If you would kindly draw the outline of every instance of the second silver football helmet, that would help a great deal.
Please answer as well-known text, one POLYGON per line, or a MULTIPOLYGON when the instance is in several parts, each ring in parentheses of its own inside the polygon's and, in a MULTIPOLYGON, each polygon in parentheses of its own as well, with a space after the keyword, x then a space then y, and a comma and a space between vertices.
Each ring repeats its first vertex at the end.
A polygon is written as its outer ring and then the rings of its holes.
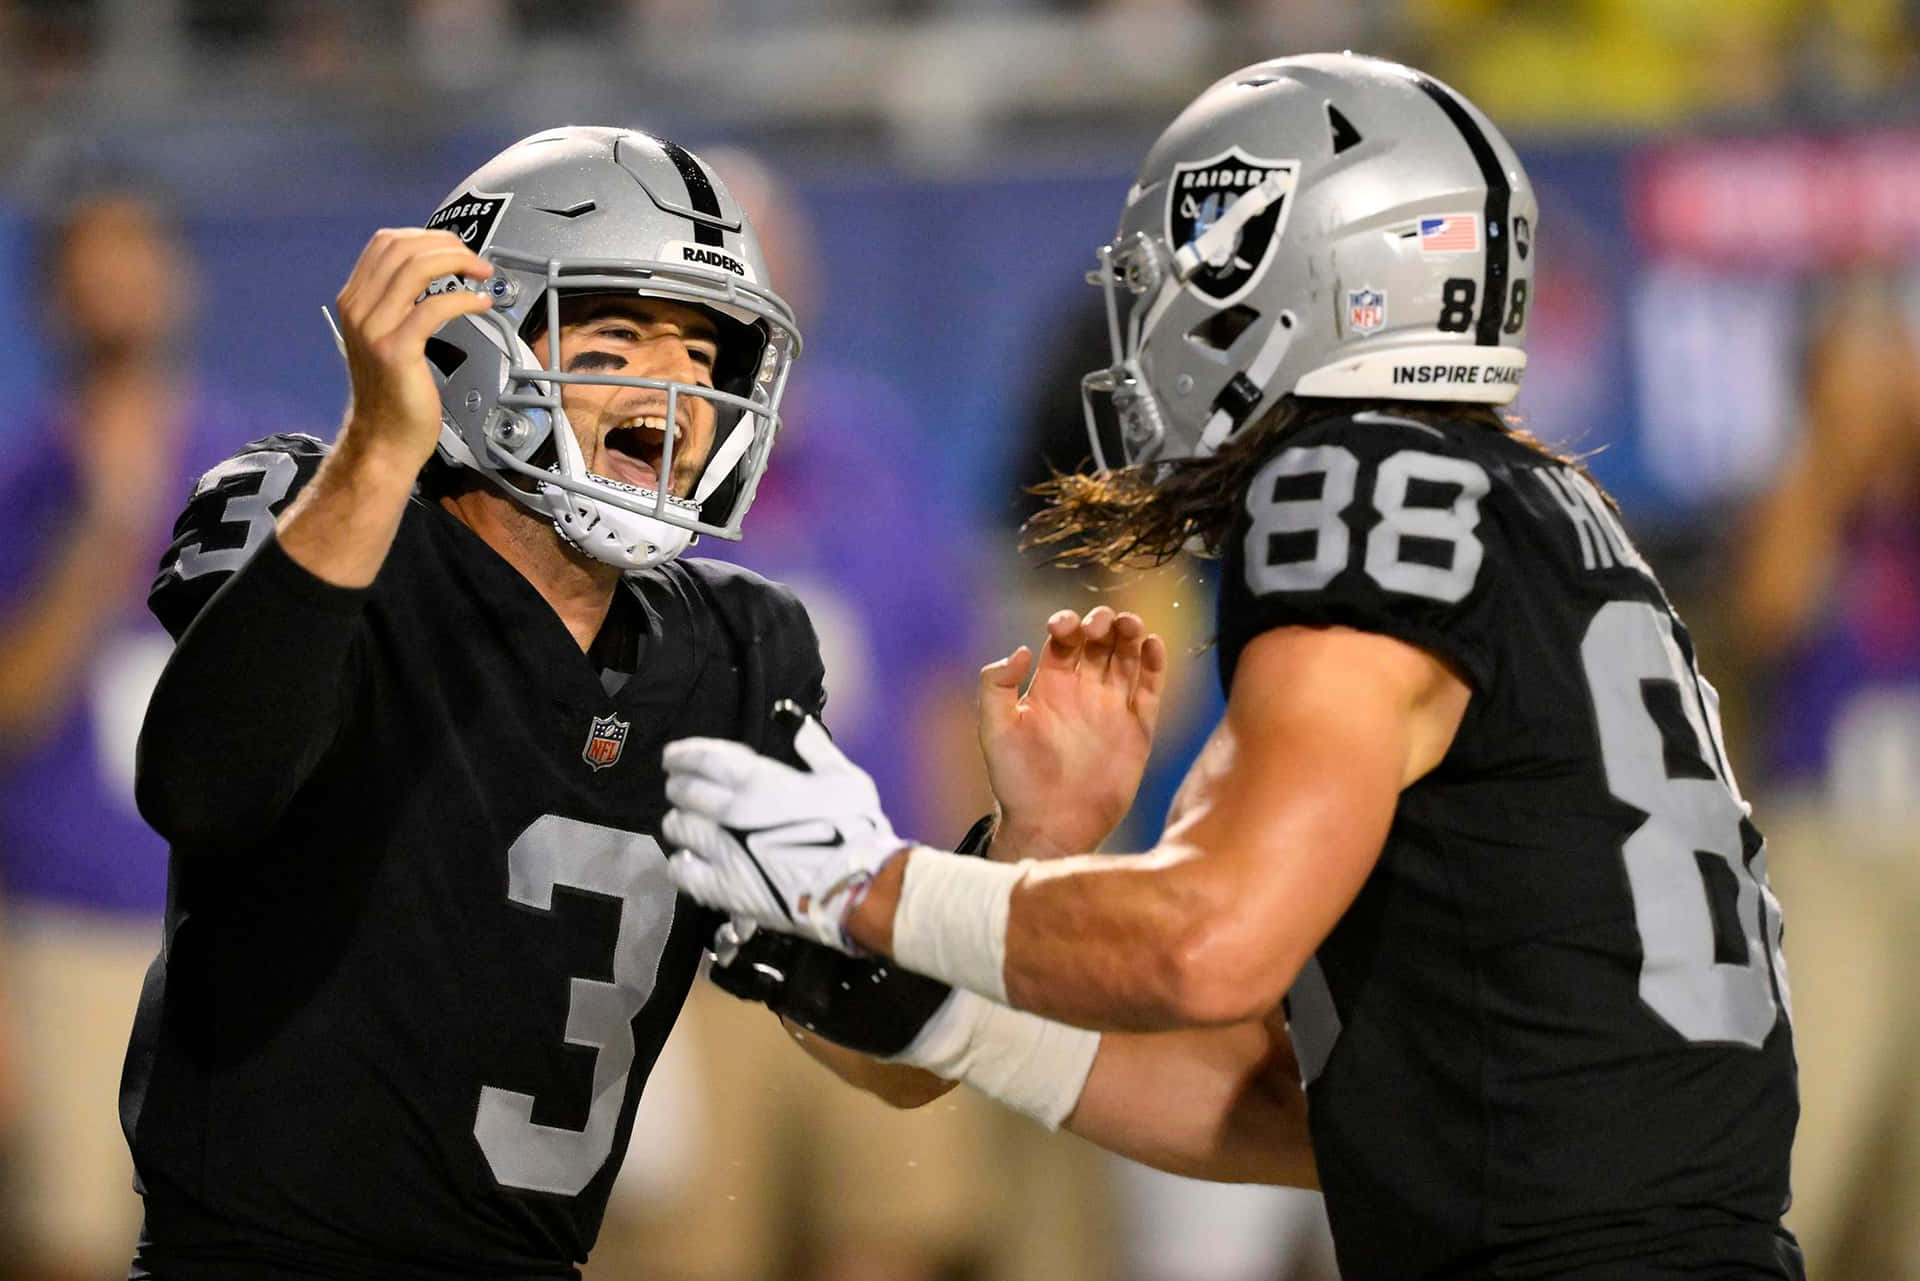
POLYGON ((1106 292, 1113 362, 1084 380, 1097 465, 1118 465, 1093 405, 1110 395, 1125 462, 1134 463, 1210 454, 1260 412, 1285 395, 1507 403, 1519 388, 1535 255, 1536 201, 1520 161, 1492 123, 1456 92, 1410 67, 1352 54, 1315 54, 1255 63, 1204 91, 1153 144, 1132 186, 1115 241, 1101 249, 1095 280, 1106 292))
POLYGON ((498 154, 446 198, 425 225, 450 230, 496 267, 486 282, 443 278, 433 288, 476 288, 495 297, 492 311, 458 318, 439 329, 427 350, 440 378, 444 419, 438 452, 446 461, 484 473, 517 502, 552 519, 561 534, 592 557, 627 568, 641 568, 677 556, 698 532, 737 539, 779 426, 779 402, 801 340, 790 307, 769 287, 758 241, 737 202, 706 166, 684 148, 641 132, 605 127, 566 127, 532 135, 498 154), (633 292, 703 308, 721 329, 712 387, 680 381, 558 368, 562 302, 571 296, 633 292), (588 471, 561 402, 561 386, 582 383, 651 388, 666 393, 665 426, 655 486, 651 490, 588 471), (683 400, 709 400, 718 416, 711 449, 705 459, 674 459, 683 400))

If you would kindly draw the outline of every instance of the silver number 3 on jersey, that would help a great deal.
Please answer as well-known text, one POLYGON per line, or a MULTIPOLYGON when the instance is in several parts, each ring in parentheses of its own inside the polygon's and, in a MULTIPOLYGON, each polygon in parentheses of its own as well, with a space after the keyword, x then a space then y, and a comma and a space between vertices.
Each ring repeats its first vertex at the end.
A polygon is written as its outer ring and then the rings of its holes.
POLYGON ((565 1041, 596 1049, 591 1102, 585 1129, 578 1131, 534 1123, 531 1094, 483 1085, 473 1131, 496 1179, 504 1186, 569 1196, 580 1194, 609 1158, 635 1052, 632 1022, 652 994, 674 915, 675 895, 661 847, 651 837, 548 814, 532 823, 509 848, 509 899, 527 907, 551 912, 554 887, 562 885, 620 899, 621 911, 612 968, 613 982, 573 977, 565 1041))

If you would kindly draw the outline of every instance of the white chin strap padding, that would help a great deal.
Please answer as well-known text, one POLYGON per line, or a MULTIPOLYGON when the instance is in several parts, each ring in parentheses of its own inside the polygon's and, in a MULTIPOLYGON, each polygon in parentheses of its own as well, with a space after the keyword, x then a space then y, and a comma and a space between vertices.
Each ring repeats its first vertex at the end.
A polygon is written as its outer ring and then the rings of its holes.
MULTIPOLYGON (((612 505, 593 497, 572 492, 549 482, 541 486, 541 498, 556 527, 569 542, 594 559, 628 570, 646 568, 676 557, 687 548, 693 535, 690 530, 612 505)), ((588 475, 578 442, 563 412, 556 413, 552 431, 563 474, 576 478, 588 475)))
POLYGON ((568 495, 569 505, 565 515, 555 515, 555 523, 564 537, 589 556, 624 569, 641 569, 669 560, 681 554, 691 542, 691 530, 577 495, 568 495))

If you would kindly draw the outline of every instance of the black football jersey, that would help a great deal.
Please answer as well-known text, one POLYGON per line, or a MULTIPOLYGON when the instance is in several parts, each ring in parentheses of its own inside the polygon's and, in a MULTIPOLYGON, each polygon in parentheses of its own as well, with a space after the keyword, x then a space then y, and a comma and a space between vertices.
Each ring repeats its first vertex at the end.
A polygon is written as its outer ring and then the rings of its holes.
POLYGON ((151 608, 180 640, 172 665, 197 664, 192 680, 163 678, 142 737, 142 805, 173 844, 164 944, 142 994, 123 1087, 122 1112, 148 1214, 136 1277, 568 1278, 594 1240, 643 1084, 685 997, 715 918, 674 892, 660 843, 664 743, 692 733, 760 740, 776 698, 817 710, 823 699, 818 647, 804 611, 787 591, 734 567, 686 560, 627 575, 594 650, 584 653, 530 583, 446 510, 416 499, 373 586, 358 592, 328 586, 295 566, 271 536, 274 516, 317 468, 326 447, 307 437, 276 437, 251 446, 203 478, 181 519, 151 595, 151 608))
POLYGON ((1689 635, 1603 497, 1583 475, 1485 422, 1426 424, 1376 410, 1320 421, 1280 439, 1250 484, 1225 552, 1219 629, 1221 674, 1229 689, 1242 648, 1271 627, 1341 625, 1397 637, 1447 660, 1471 687, 1469 706, 1443 763, 1403 792, 1377 867, 1293 986, 1286 1008, 1308 1092, 1313 1143, 1345 1281, 1483 1278, 1799 1277, 1799 1250, 1778 1222, 1788 1203, 1788 1160, 1798 1107, 1778 908, 1767 887, 1764 846, 1726 764, 1714 690, 1698 674, 1689 635))

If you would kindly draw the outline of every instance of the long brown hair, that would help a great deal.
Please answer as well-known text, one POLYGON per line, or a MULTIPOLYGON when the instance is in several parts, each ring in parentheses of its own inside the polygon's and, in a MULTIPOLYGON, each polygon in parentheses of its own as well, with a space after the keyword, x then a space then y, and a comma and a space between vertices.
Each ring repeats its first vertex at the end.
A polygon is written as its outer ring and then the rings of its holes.
POLYGON ((1370 409, 1435 425, 1443 421, 1476 423, 1514 438, 1554 462, 1584 470, 1577 461, 1553 451, 1491 407, 1482 405, 1340 400, 1286 396, 1211 456, 1135 465, 1095 474, 1058 472, 1031 491, 1049 503, 1023 526, 1022 548, 1043 550, 1047 563, 1065 567, 1148 568, 1165 563, 1188 546, 1207 556, 1217 555, 1230 530, 1242 493, 1279 441, 1325 419, 1370 409))

